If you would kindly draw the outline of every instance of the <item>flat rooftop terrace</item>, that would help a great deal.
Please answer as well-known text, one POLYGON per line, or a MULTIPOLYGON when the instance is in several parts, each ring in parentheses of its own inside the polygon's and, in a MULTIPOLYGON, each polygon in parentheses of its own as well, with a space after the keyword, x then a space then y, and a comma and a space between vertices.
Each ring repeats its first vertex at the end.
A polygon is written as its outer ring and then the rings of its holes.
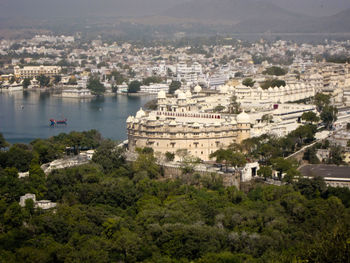
POLYGON ((330 178, 334 179, 336 178, 345 179, 349 179, 350 181, 350 167, 348 166, 339 166, 320 164, 316 164, 318 165, 308 165, 301 168, 300 171, 301 172, 303 176, 312 177, 316 176, 320 176, 324 178, 330 178))

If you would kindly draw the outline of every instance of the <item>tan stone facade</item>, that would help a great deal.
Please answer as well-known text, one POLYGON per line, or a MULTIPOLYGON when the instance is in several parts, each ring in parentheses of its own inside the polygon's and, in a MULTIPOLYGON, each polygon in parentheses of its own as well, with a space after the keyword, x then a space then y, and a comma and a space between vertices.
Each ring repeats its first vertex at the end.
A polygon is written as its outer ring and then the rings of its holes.
POLYGON ((234 143, 239 143, 243 140, 250 137, 250 130, 251 126, 248 114, 244 113, 237 116, 233 115, 225 115, 195 111, 187 111, 189 108, 182 94, 178 95, 180 103, 176 105, 166 105, 163 94, 158 95, 158 111, 145 112, 141 109, 135 116, 127 118, 128 142, 129 150, 134 152, 136 148, 151 147, 156 152, 164 154, 167 152, 175 153, 181 150, 185 150, 192 156, 197 157, 204 161, 209 161, 210 154, 221 148, 225 148, 234 143), (169 107, 173 110, 168 111, 169 107))
POLYGON ((33 78, 37 77, 41 75, 52 77, 61 73, 61 67, 57 66, 28 66, 21 68, 17 65, 14 69, 14 74, 16 78, 33 78))

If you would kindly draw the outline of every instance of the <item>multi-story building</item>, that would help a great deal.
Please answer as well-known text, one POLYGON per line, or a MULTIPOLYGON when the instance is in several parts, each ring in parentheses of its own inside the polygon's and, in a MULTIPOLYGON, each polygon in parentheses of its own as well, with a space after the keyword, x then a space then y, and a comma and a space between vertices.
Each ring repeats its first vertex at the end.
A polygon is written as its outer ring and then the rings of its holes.
POLYGON ((185 150, 189 154, 202 160, 206 161, 210 160, 210 154, 221 148, 225 148, 234 143, 238 143, 250 137, 250 118, 248 114, 244 112, 238 115, 225 116, 221 114, 192 110, 191 106, 193 102, 188 94, 180 92, 176 98, 172 98, 168 102, 165 91, 158 92, 158 108, 156 111, 146 112, 141 109, 137 112, 136 116, 131 116, 127 119, 128 139, 128 144, 129 150, 133 151, 137 148, 150 147, 156 152, 163 154, 167 152, 177 153, 178 151, 185 150), (169 105, 170 102, 175 102, 173 106, 169 105))
POLYGON ((150 84, 149 86, 145 85, 142 85, 140 88, 140 92, 143 93, 153 94, 157 94, 161 91, 168 93, 169 89, 169 85, 167 84, 150 84))
POLYGON ((58 75, 61 73, 61 67, 57 66, 46 66, 40 65, 42 66, 26 66, 22 68, 18 66, 14 67, 14 74, 16 78, 23 78, 21 79, 28 78, 34 78, 39 76, 42 75, 46 76, 51 77, 58 75))

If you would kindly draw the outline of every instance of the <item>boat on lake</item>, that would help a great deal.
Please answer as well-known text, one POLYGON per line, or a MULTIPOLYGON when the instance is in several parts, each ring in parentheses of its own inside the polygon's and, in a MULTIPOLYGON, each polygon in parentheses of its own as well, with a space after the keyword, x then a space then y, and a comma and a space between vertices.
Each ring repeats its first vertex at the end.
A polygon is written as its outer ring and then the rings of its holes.
POLYGON ((67 125, 67 119, 60 120, 50 119, 50 126, 61 125, 67 125))

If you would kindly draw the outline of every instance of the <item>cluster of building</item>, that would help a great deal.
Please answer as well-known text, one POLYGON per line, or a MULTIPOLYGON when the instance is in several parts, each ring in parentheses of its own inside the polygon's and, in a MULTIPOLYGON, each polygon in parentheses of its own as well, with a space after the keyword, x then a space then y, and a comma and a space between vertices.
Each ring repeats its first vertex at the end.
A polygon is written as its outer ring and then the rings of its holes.
MULTIPOLYGON (((263 74, 264 70, 273 65, 279 65, 287 70, 288 74, 277 77, 286 82, 288 86, 282 92, 286 93, 285 101, 295 98, 288 98, 288 88, 298 90, 293 85, 303 85, 317 89, 319 85, 326 92, 337 93, 339 97, 344 94, 346 74, 349 74, 348 65, 316 61, 325 54, 329 56, 349 56, 348 42, 326 41, 318 45, 304 44, 298 44, 286 41, 266 42, 262 40, 248 45, 238 40, 226 40, 227 44, 218 45, 214 43, 203 44, 196 50, 189 46, 161 45, 146 47, 135 46, 129 43, 116 43, 108 44, 99 39, 91 41, 82 41, 78 34, 74 36, 63 36, 41 35, 35 36, 31 39, 15 40, 0 40, 0 54, 10 56, 14 54, 12 61, 4 64, 1 69, 3 73, 0 79, 0 84, 9 79, 15 78, 16 84, 25 78, 34 79, 41 75, 52 77, 60 74, 61 79, 57 85, 67 89, 86 89, 89 75, 97 73, 108 92, 116 85, 121 92, 126 90, 127 84, 134 80, 140 80, 152 76, 157 76, 163 79, 162 83, 146 85, 141 88, 141 93, 151 93, 155 94, 162 90, 167 92, 170 83, 175 80, 180 81, 184 89, 190 89, 199 84, 204 88, 216 90, 230 79, 241 79, 251 77, 255 79, 258 86, 264 81, 276 77, 263 74), (116 71, 123 77, 122 81, 116 77, 107 77, 116 71), (67 86, 69 78, 75 78, 76 84, 67 86)), ((271 87, 274 91, 261 91, 256 95, 263 98, 272 94, 277 91, 275 87, 271 87)), ((257 90, 253 89, 250 96, 254 97, 257 90)))

